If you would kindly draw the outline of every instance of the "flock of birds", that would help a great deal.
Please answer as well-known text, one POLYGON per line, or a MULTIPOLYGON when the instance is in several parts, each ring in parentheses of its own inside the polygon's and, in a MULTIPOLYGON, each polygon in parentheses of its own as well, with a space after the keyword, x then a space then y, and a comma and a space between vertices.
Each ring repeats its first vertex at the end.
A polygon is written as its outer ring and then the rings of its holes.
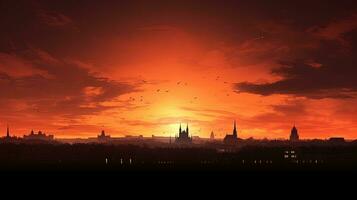
MULTIPOLYGON (((144 97, 143 96, 137 97, 136 98, 131 96, 130 98, 129 96, 129 101, 135 101, 142 102, 144 101, 144 97)), ((160 88, 153 91, 156 93, 170 93, 170 90, 166 89, 160 89, 160 88)), ((178 86, 188 86, 188 82, 187 82, 180 81, 176 82, 177 87, 178 86)), ((200 98, 197 96, 195 96, 188 102, 193 103, 200 98)), ((215 81, 220 81, 221 79, 221 77, 220 76, 216 76, 215 79, 215 81)), ((144 80, 142 80, 142 83, 148 83, 148 81, 144 80)), ((225 81, 222 82, 225 84, 230 84, 229 82, 225 81)), ((227 92, 226 96, 230 96, 229 92, 228 94, 227 92)), ((204 75, 203 78, 205 78, 204 75)))
MULTIPOLYGON (((138 97, 140 98, 130 97, 129 96, 129 101, 137 101, 142 102, 144 101, 143 96, 138 97)), ((264 37, 263 33, 260 33, 260 35, 252 40, 260 40, 265 39, 265 35, 264 37)), ((175 84, 177 85, 181 85, 186 86, 189 84, 186 82, 179 81, 175 84)), ((170 92, 170 90, 166 90, 158 89, 156 91, 157 93, 161 92, 168 93, 170 92)), ((195 99, 196 101, 198 98, 196 95, 191 101, 190 99, 190 103, 193 103, 195 99)), ((219 81, 221 77, 220 76, 216 76, 215 79, 217 81, 219 81)), ((34 108, 34 111, 39 112, 40 112, 40 109, 38 108, 34 108)), ((145 80, 142 80, 143 85, 144 84, 146 84, 149 82, 145 80)), ((229 82, 225 81, 222 82, 225 84, 230 84, 229 82)), ((227 97, 231 95, 228 92, 226 95, 227 97)), ((202 77, 205 78, 205 76, 202 77)))
MULTIPOLYGON (((260 32, 259 36, 253 39, 253 41, 257 40, 261 40, 265 39, 264 33, 260 32)), ((186 82, 179 81, 175 84, 177 85, 181 85, 186 86, 189 84, 186 82)), ((168 93, 170 92, 170 90, 166 90, 158 89, 156 91, 157 93, 161 92, 168 93)), ((191 101, 190 99, 190 103, 192 103, 199 98, 196 95, 191 101)), ((221 77, 220 76, 216 76, 215 79, 217 81, 219 81, 221 77)), ((130 97, 129 100, 131 101, 135 101, 136 99, 132 97, 130 97)), ((143 100, 143 96, 140 96, 139 101, 142 102, 143 100)), ((225 81, 222 82, 225 84, 230 84, 229 82, 225 81)), ((226 95, 227 97, 231 95, 228 92, 226 95)), ((144 84, 148 82, 144 80, 142 81, 144 84)), ((205 79, 205 76, 204 77, 205 79)))

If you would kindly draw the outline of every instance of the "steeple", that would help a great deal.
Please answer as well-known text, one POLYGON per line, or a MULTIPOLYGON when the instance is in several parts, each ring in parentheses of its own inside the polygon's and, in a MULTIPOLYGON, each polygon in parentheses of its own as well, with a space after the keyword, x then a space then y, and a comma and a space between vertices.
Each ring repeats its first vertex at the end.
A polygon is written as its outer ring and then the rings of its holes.
POLYGON ((178 143, 184 144, 185 143, 191 143, 192 141, 192 136, 191 134, 191 138, 189 132, 188 124, 187 122, 186 129, 183 129, 181 125, 181 124, 180 122, 179 132, 178 136, 177 133, 175 137, 175 142, 178 143))
POLYGON ((290 141, 298 141, 299 140, 299 136, 298 131, 295 125, 295 122, 294 125, 292 129, 291 128, 290 141))
POLYGON ((234 120, 234 124, 233 135, 235 137, 237 137, 237 133, 236 124, 236 120, 234 120))
POLYGON ((212 130, 210 137, 211 140, 214 140, 214 136, 215 138, 214 133, 212 130))
POLYGON ((10 135, 9 126, 7 123, 7 133, 6 137, 8 137, 9 139, 10 135))

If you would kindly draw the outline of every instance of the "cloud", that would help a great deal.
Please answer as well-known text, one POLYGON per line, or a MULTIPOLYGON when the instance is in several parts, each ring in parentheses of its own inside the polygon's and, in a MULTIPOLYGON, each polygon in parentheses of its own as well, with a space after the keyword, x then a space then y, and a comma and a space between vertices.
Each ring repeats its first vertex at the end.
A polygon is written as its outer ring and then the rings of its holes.
POLYGON ((307 114, 306 107, 306 106, 303 101, 295 100, 293 101, 288 101, 285 103, 277 105, 271 105, 272 108, 275 113, 284 114, 282 115, 289 116, 303 116, 307 114))
POLYGON ((299 122, 302 118, 306 116, 307 112, 307 107, 303 101, 290 101, 280 104, 270 105, 270 111, 262 113, 249 117, 245 117, 240 120, 244 121, 244 122, 249 124, 254 127, 254 125, 258 127, 264 125, 264 128, 272 130, 286 127, 290 127, 290 126, 294 121, 299 122), (265 122, 269 122, 269 124, 265 124, 265 122))
POLYGON ((45 75, 46 71, 39 69, 37 69, 27 60, 15 54, 8 53, 4 53, 0 52, 0 73, 6 73, 11 76, 18 77, 36 75, 34 74, 41 75, 45 75))
POLYGON ((173 26, 163 25, 153 25, 149 26, 146 26, 138 28, 137 30, 142 31, 147 31, 162 32, 171 31, 175 32, 176 31, 180 31, 179 29, 173 26))
POLYGON ((356 68, 349 62, 342 61, 335 63, 336 62, 327 63, 323 62, 322 67, 316 68, 309 65, 302 61, 296 61, 291 63, 287 63, 279 68, 272 70, 272 74, 277 75, 283 79, 269 83, 258 83, 244 82, 236 83, 234 86, 237 92, 244 92, 262 95, 264 96, 276 94, 284 94, 304 97, 316 99, 329 98, 354 98, 357 92, 357 80, 353 74, 357 73, 356 68))
POLYGON ((180 108, 186 111, 193 112, 194 112, 199 115, 203 116, 216 118, 222 116, 228 116, 232 118, 232 117, 238 115, 235 113, 230 111, 214 109, 197 108, 189 107, 182 107, 180 108))
MULTIPOLYGON (((277 78, 273 81, 269 82, 239 82, 234 85, 234 90, 239 93, 244 92, 266 96, 276 94, 282 94, 315 99, 332 98, 342 99, 347 98, 354 98, 357 93, 357 80, 354 75, 357 71, 355 64, 357 61, 356 52, 354 48, 357 40, 355 29, 357 24, 353 23, 350 19, 342 19, 341 21, 332 23, 324 29, 317 31, 321 35, 329 38, 324 40, 316 39, 313 43, 317 41, 318 46, 310 47, 308 45, 295 51, 290 57, 281 57, 276 60, 276 67, 271 70, 271 75, 277 78), (335 42, 344 40, 344 43, 335 42), (335 33, 329 30, 335 30, 335 33)), ((304 34, 309 35, 309 31, 304 34)), ((307 41, 302 41, 302 45, 307 41)))
POLYGON ((40 18, 41 22, 49 26, 54 27, 62 27, 67 26, 73 24, 73 22, 71 18, 61 13, 53 11, 48 11, 42 10, 38 12, 38 17, 40 18))
POLYGON ((343 37, 344 33, 350 32, 357 29, 357 14, 352 14, 352 15, 346 18, 338 20, 335 20, 331 22, 325 26, 321 27, 321 26, 314 27, 308 30, 311 32, 322 39, 329 40, 336 40, 344 44, 346 43, 345 39, 343 37))
POLYGON ((40 115, 70 117, 79 117, 85 115, 93 115, 109 109, 115 108, 115 105, 104 105, 103 103, 115 100, 118 96, 132 92, 136 90, 137 86, 124 82, 116 81, 103 77, 96 76, 87 69, 80 67, 76 65, 51 56, 51 55, 44 51, 32 50, 20 59, 26 60, 30 68, 46 72, 47 76, 39 74, 26 74, 23 76, 12 76, 6 68, 0 74, 0 101, 4 107, 8 101, 21 100, 24 105, 22 112, 24 113, 28 112, 40 115))

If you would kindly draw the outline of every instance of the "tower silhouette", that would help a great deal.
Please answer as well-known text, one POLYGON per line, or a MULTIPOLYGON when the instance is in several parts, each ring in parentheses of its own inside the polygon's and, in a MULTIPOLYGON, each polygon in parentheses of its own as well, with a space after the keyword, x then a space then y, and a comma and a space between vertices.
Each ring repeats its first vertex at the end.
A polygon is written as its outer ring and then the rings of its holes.
POLYGON ((10 136, 9 125, 7 123, 7 132, 6 137, 9 138, 10 136))
POLYGON ((295 122, 294 125, 292 129, 291 128, 290 141, 298 141, 299 140, 299 136, 298 131, 295 125, 295 122))
POLYGON ((188 124, 187 122, 186 131, 189 136, 189 131, 188 124))
POLYGON ((234 122, 234 127, 233 131, 233 135, 236 139, 238 137, 237 134, 236 121, 235 119, 234 122))
POLYGON ((215 138, 214 132, 212 131, 211 130, 210 139, 212 140, 216 139, 215 138))
POLYGON ((236 144, 238 141, 237 129, 236 124, 236 120, 234 120, 234 126, 232 135, 228 134, 225 136, 224 140, 223 140, 225 144, 236 144))
POLYGON ((177 143, 182 143, 180 144, 187 143, 192 143, 192 137, 190 137, 188 125, 187 123, 186 130, 182 130, 181 123, 180 124, 178 136, 176 136, 175 141, 177 143))

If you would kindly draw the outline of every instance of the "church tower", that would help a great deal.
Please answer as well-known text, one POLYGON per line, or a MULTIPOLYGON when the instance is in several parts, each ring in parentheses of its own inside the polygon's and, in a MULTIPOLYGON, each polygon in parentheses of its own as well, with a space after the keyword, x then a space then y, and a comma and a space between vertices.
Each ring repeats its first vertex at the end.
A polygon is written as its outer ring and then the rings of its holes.
POLYGON ((10 136, 9 125, 7 125, 7 132, 6 137, 9 138, 10 136))
POLYGON ((294 125, 292 129, 291 128, 290 141, 298 141, 299 139, 298 131, 295 125, 294 125))
POLYGON ((176 134, 175 141, 176 143, 187 144, 192 143, 192 135, 190 138, 189 132, 188 123, 185 130, 182 130, 181 124, 180 124, 178 136, 176 134))
POLYGON ((223 140, 224 143, 229 145, 236 144, 238 141, 238 137, 236 124, 236 120, 234 120, 234 124, 233 133, 231 134, 227 134, 223 140))
POLYGON ((189 132, 188 123, 186 129, 187 136, 189 136, 189 132))
POLYGON ((210 135, 210 140, 214 140, 215 138, 214 132, 212 131, 210 135))
POLYGON ((238 137, 237 134, 236 121, 235 119, 234 123, 233 136, 233 137, 237 138, 238 137))

